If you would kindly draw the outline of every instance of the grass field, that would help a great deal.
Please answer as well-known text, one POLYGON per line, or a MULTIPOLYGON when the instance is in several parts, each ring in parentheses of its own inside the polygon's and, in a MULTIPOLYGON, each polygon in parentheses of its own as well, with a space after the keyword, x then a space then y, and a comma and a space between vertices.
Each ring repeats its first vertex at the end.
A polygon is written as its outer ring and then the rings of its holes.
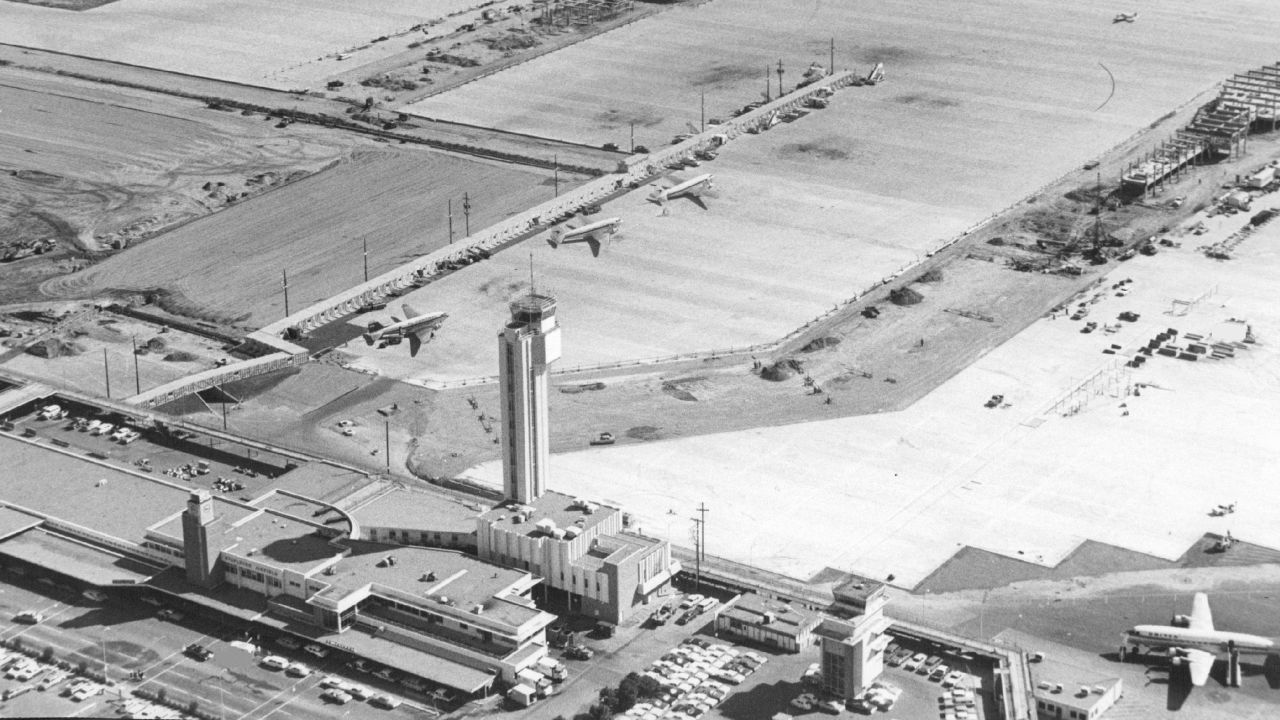
MULTIPOLYGON (((311 80, 314 75, 334 72, 341 68, 333 58, 320 59, 366 45, 380 37, 403 32, 416 25, 481 4, 476 0, 369 0, 355 4, 341 0, 290 0, 274 4, 237 0, 219 3, 215 12, 202 0, 120 0, 90 11, 76 13, 54 8, 6 2, 4 23, 0 25, 0 43, 26 46, 256 85, 291 88, 311 80)), ((403 39, 376 44, 375 48, 395 45, 387 53, 404 49, 403 39)))
POLYGON ((359 152, 329 170, 181 227, 135 251, 124 252, 92 268, 44 284, 43 291, 54 296, 87 296, 109 290, 161 288, 170 292, 178 308, 195 315, 259 326, 285 315, 280 271, 288 271, 290 309, 296 310, 363 281, 362 240, 368 240, 370 277, 448 243, 447 200, 453 200, 456 237, 462 238, 465 224, 461 209, 464 192, 470 192, 473 231, 552 195, 544 173, 422 150, 369 150, 359 152))

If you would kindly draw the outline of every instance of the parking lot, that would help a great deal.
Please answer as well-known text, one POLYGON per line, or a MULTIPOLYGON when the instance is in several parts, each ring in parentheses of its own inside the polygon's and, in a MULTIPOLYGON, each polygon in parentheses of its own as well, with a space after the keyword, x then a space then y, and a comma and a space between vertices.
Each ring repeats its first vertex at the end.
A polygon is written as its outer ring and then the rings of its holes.
MULTIPOLYGON (((159 692, 186 705, 193 700, 204 710, 224 718, 246 720, 342 717, 415 718, 439 716, 429 695, 411 697, 400 686, 351 670, 340 657, 315 658, 300 648, 294 651, 230 625, 212 621, 187 610, 167 621, 157 617, 162 607, 141 601, 134 587, 127 598, 112 591, 106 603, 92 602, 73 587, 48 578, 36 579, 30 572, 19 577, 8 568, 0 577, 0 639, 19 639, 24 646, 41 649, 52 648, 53 657, 100 672, 104 669, 116 686, 80 701, 59 695, 69 682, 45 691, 32 691, 0 704, 0 716, 114 716, 136 687, 159 692), (388 694, 401 702, 395 709, 381 709, 355 698, 341 705, 323 699, 321 683, 327 675, 366 687, 370 694, 388 694), (262 659, 267 652, 307 666, 309 673, 303 678, 263 666, 262 659), (12 619, 26 609, 44 614, 41 623, 20 625, 12 619), (183 652, 194 643, 210 650, 204 661, 183 652), (262 642, 255 657, 255 642, 262 642)), ((0 679, 0 692, 23 684, 15 679, 0 679)))
POLYGON ((159 477, 239 498, 256 497, 266 490, 274 479, 286 471, 285 460, 249 448, 237 446, 214 438, 202 437, 177 429, 165 432, 140 426, 119 415, 58 398, 37 403, 36 412, 9 419, 15 424, 14 432, 132 470, 151 473, 159 477), (54 404, 63 410, 51 419, 42 418, 38 411, 54 404), (124 427, 139 433, 135 440, 124 442, 117 434, 124 427))

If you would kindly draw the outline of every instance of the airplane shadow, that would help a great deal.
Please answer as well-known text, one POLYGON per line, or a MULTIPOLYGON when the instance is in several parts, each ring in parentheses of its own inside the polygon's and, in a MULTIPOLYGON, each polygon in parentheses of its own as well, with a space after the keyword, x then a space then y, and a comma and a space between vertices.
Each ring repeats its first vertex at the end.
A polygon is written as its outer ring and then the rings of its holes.
POLYGON ((1191 693, 1192 687, 1188 673, 1184 669, 1170 667, 1165 681, 1168 685, 1166 708, 1169 711, 1179 711, 1185 703, 1191 693))
POLYGON ((1280 656, 1268 655, 1262 667, 1262 673, 1271 689, 1275 690, 1280 689, 1280 656))

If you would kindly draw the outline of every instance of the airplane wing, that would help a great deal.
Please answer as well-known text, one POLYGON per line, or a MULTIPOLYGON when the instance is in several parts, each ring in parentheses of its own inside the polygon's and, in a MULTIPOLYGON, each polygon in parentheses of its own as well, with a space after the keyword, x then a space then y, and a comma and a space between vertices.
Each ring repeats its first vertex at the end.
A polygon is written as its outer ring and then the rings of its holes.
POLYGON ((418 316, 419 313, 406 304, 402 305, 402 309, 406 317, 406 319, 410 319, 418 316))
POLYGON ((1185 650, 1191 682, 1195 686, 1202 686, 1206 683, 1215 660, 1215 656, 1208 652, 1196 649, 1185 650))
POLYGON ((591 250, 593 257, 599 257, 601 248, 601 244, 594 234, 592 234, 585 239, 591 250))
POLYGON ((1202 631, 1211 631, 1214 629, 1212 617, 1207 596, 1204 592, 1195 594, 1190 619, 1189 628, 1193 630, 1202 631))
POLYGON ((708 210, 708 207, 702 197, 700 192, 692 192, 686 195, 691 201, 704 210, 708 210))

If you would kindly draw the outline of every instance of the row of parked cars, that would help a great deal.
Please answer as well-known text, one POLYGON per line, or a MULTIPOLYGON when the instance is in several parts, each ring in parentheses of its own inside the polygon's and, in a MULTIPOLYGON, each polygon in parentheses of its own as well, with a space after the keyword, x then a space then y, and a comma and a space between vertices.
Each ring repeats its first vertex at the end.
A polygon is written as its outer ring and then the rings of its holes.
POLYGON ((9 700, 32 690, 47 691, 69 680, 71 681, 62 689, 61 695, 79 702, 102 692, 106 686, 84 678, 74 678, 68 665, 42 661, 10 650, 0 649, 0 668, 6 679, 14 680, 23 684, 6 689, 0 699, 9 700))
POLYGON ((624 716, 641 720, 693 720, 703 716, 720 703, 732 692, 732 687, 741 683, 767 661, 766 657, 753 651, 743 652, 723 644, 712 644, 702 638, 688 638, 653 663, 643 674, 657 681, 663 688, 662 695, 650 702, 637 703, 624 716))
POLYGON ((696 594, 691 594, 684 597, 678 605, 674 603, 668 603, 660 607, 652 613, 649 619, 654 626, 664 625, 669 619, 679 613, 675 623, 685 625, 701 614, 713 610, 720 603, 717 599, 696 594))
POLYGON ((964 677, 960 671, 953 671, 938 655, 928 655, 922 652, 915 652, 891 642, 885 649, 886 664, 892 667, 900 667, 905 671, 927 676, 931 680, 938 681, 945 687, 949 688, 955 685, 964 677))

